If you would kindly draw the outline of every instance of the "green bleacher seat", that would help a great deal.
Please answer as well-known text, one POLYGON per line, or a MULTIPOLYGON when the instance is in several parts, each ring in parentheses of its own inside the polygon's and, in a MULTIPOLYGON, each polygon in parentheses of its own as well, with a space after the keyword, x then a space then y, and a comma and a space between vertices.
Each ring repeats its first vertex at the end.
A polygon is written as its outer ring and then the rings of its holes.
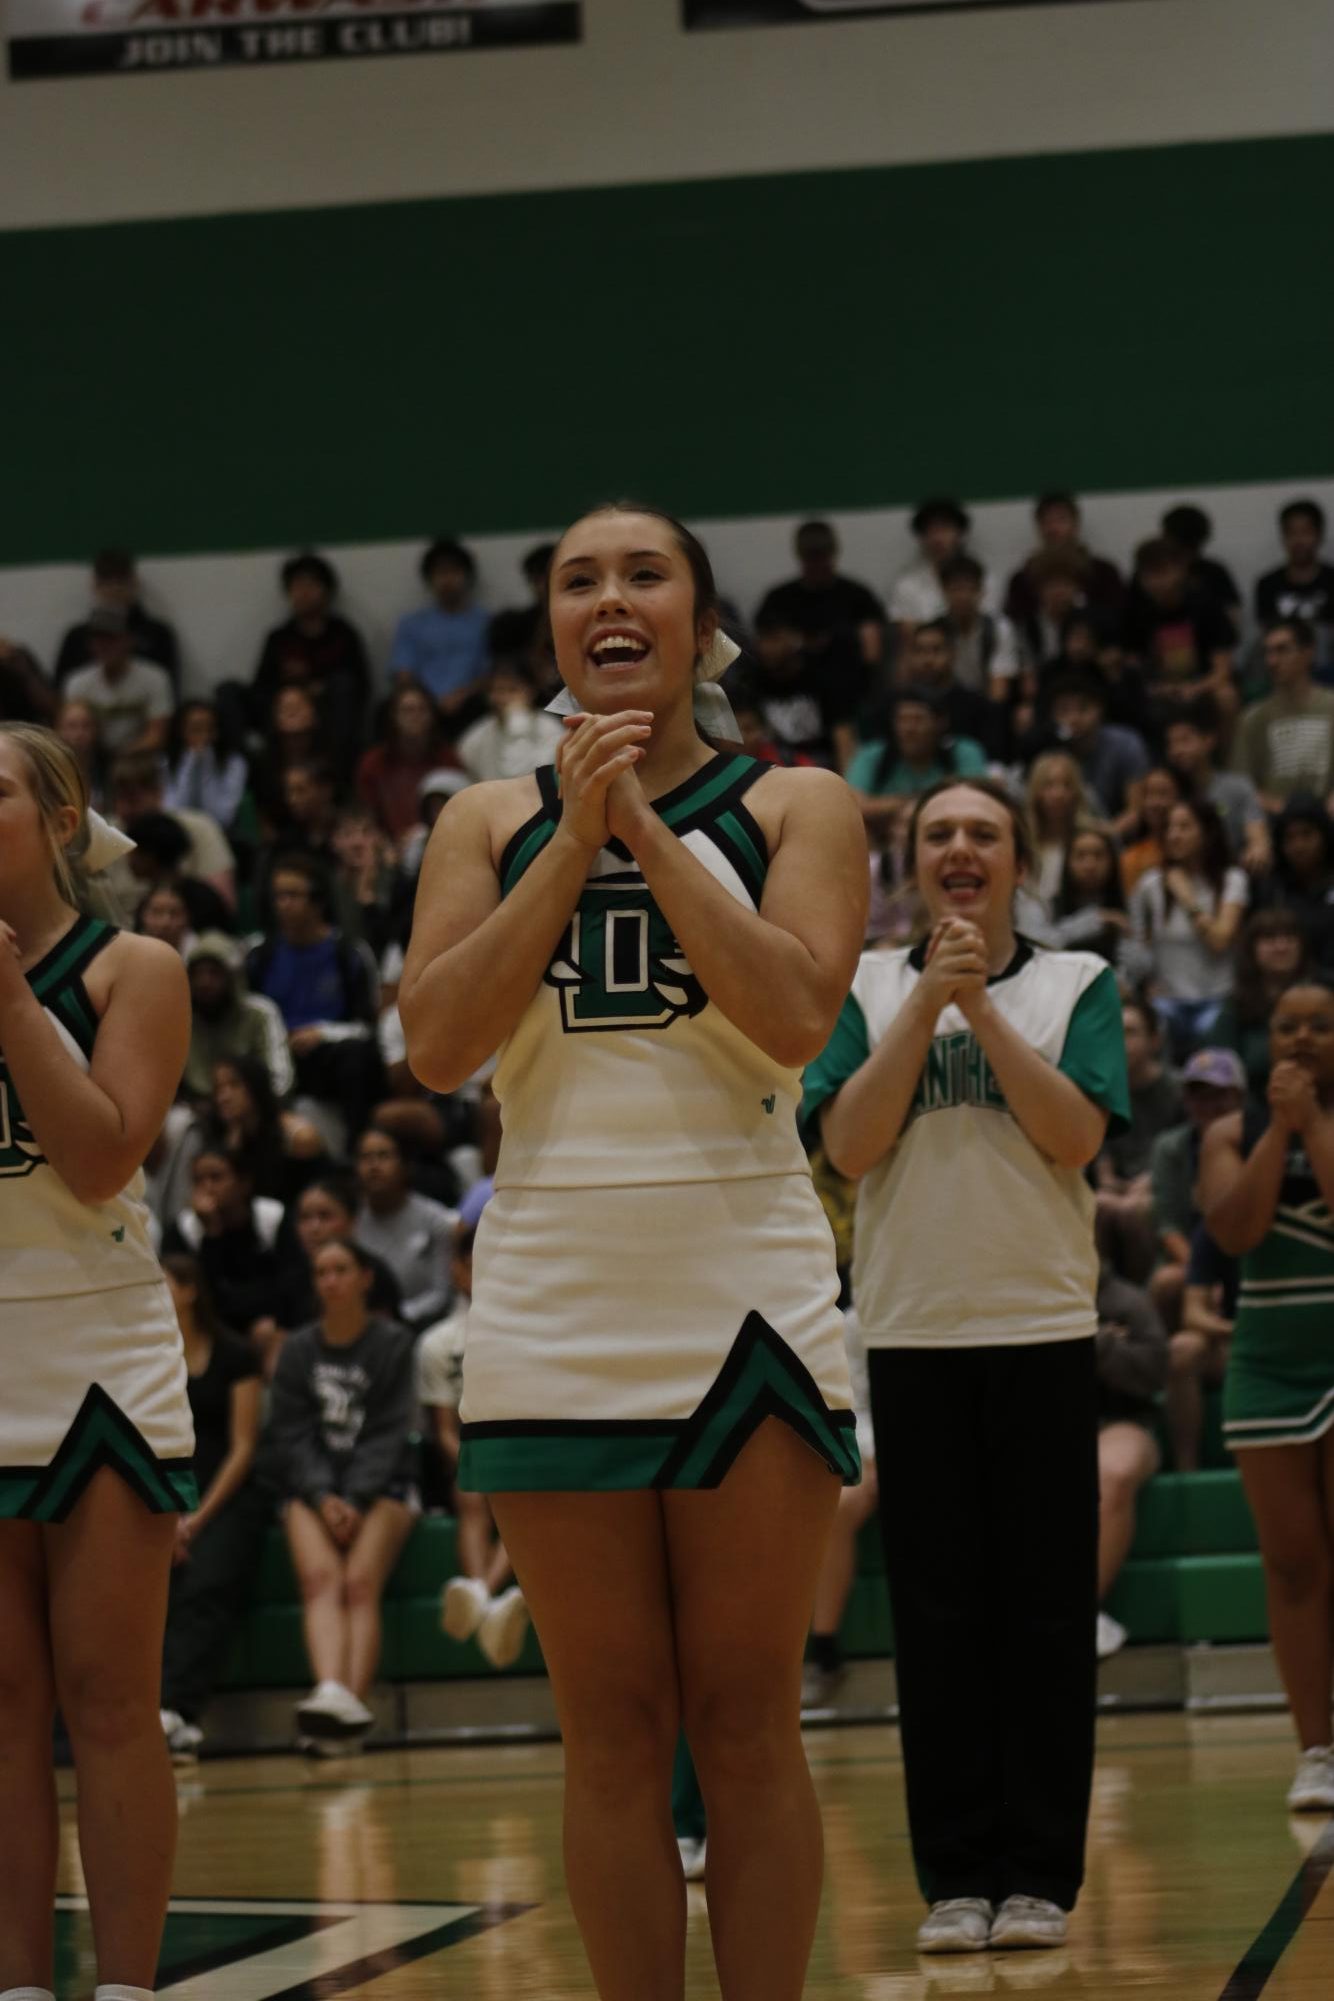
MULTIPOLYGON (((1267 1637, 1263 1578, 1252 1520, 1237 1472, 1228 1465, 1193 1474, 1163 1473, 1140 1496, 1135 1544, 1109 1602, 1109 1610, 1126 1625, 1134 1643, 1256 1642, 1267 1637)), ((382 1678, 393 1683, 492 1674, 474 1642, 459 1644, 448 1639, 439 1625, 441 1589, 455 1569, 456 1531, 452 1518, 432 1516, 420 1520, 389 1583, 385 1598, 382 1678)), ((222 1686, 228 1688, 303 1688, 309 1680, 295 1580, 281 1529, 272 1529, 257 1568, 252 1605, 238 1633, 222 1686)), ((873 1520, 859 1536, 856 1573, 841 1635, 845 1651, 855 1659, 892 1653, 893 1635, 878 1527, 873 1520)), ((531 1629, 514 1673, 541 1673, 544 1663, 531 1629)))

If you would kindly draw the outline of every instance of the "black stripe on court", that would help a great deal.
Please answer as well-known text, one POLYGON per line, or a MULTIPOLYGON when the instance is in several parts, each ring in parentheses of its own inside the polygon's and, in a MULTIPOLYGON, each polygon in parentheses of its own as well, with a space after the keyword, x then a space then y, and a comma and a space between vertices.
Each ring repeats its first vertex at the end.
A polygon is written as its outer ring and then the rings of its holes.
POLYGON ((267 2001, 330 2001, 409 1964, 465 1942, 537 1907, 531 1904, 495 1904, 449 1922, 396 1947, 386 1949, 267 1997, 267 2001))
POLYGON ((1270 1919, 1239 1962, 1220 1995, 1220 2001, 1257 2001, 1319 1896, 1334 1867, 1334 1819, 1318 1839, 1270 1919))

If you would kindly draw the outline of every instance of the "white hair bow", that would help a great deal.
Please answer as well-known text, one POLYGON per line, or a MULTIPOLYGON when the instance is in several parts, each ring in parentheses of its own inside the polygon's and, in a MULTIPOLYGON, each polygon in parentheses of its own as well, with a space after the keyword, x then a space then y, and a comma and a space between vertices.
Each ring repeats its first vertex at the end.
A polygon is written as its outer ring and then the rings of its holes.
POLYGON ((101 875, 111 868, 121 857, 133 850, 136 845, 127 835, 111 826, 100 814, 90 808, 86 815, 88 838, 82 857, 83 867, 88 875, 101 875))

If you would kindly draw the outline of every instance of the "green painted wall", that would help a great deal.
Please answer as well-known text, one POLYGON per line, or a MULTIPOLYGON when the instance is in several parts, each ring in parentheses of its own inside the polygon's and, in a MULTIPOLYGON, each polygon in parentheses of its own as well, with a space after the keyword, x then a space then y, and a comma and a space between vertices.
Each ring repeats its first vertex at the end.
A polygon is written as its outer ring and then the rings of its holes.
POLYGON ((1312 477, 1334 468, 1334 397, 1329 390, 1334 268, 1319 252, 1318 192, 1334 183, 1334 136, 1291 139, 0 234, 0 344, 7 394, 0 492, 0 566, 79 557, 113 536, 154 554, 413 537, 442 525, 483 533, 554 523, 599 494, 642 491, 697 517, 895 504, 941 487, 984 499, 1066 482, 1090 490, 1312 477))

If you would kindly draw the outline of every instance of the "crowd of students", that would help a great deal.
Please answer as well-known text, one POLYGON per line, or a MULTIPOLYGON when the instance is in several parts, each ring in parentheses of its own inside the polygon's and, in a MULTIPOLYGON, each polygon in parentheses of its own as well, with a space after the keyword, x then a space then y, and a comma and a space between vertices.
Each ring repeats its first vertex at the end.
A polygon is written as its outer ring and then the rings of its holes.
MULTIPOLYGON (((561 727, 544 706, 559 686, 541 607, 550 545, 535 546, 523 564, 530 601, 492 616, 476 602, 472 553, 444 537, 420 561, 426 603, 401 617, 382 674, 338 604, 339 577, 326 557, 305 551, 281 566, 288 614, 262 641, 253 675, 183 699, 177 634, 144 606, 132 557, 110 549, 95 559, 90 610, 65 634, 50 676, 18 641, 0 641, 0 716, 51 722, 79 758, 93 797, 137 842, 113 885, 136 928, 169 941, 188 965, 194 1022, 183 1088, 148 1162, 151 1203, 190 1358, 203 1502, 182 1524, 163 1695, 164 1723, 178 1750, 189 1751, 260 1534, 279 1500, 302 1591, 315 1684, 299 1723, 311 1741, 364 1733, 378 1644, 378 1595, 421 1500, 412 1437, 425 1432, 428 1504, 459 1506, 463 1572, 446 1601, 446 1627, 506 1662, 521 1646, 525 1613, 483 1503, 470 1514, 452 1490, 468 1247, 498 1146, 498 1116, 484 1078, 439 1098, 411 1077, 395 1000, 425 841, 444 803, 464 785, 549 764, 561 727)), ((1137 549, 1129 576, 1086 545, 1076 498, 1052 492, 1036 502, 1033 553, 1004 581, 970 548, 968 511, 952 498, 925 501, 912 520, 920 555, 884 596, 840 571, 835 530, 811 520, 796 533, 796 573, 727 618, 743 652, 725 681, 746 749, 766 761, 839 769, 861 805, 872 890, 868 943, 904 944, 922 924, 904 844, 913 799, 943 776, 992 773, 1028 806, 1036 847, 1016 913, 1023 936, 1102 954, 1122 983, 1133 1119, 1094 1164, 1104 1287, 1101 1589, 1105 1596, 1130 1543, 1135 1492, 1157 1467, 1160 1392, 1175 1466, 1201 1463, 1206 1390, 1225 1370, 1236 1268, 1203 1233, 1195 1188, 1204 1133, 1266 1089, 1269 1008, 1298 971, 1334 969, 1334 568, 1324 561, 1322 509, 1297 497, 1279 512, 1282 561, 1243 590, 1207 549, 1211 525, 1198 507, 1173 507, 1137 549)), ((824 1701, 837 1681, 841 1578, 864 1506, 853 1504, 823 1591, 806 1697, 824 1701)), ((830 1212, 846 1210, 847 1191, 816 1157, 830 1212)), ((1103 1614, 1103 1651, 1125 1637, 1103 1614)))

